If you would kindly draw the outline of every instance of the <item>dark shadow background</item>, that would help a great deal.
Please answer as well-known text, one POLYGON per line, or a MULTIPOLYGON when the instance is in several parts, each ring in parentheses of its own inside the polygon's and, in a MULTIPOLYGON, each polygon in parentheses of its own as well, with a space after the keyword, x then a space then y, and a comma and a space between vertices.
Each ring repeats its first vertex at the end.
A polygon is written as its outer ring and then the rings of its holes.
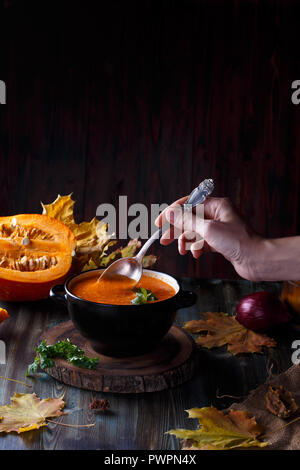
MULTIPOLYGON (((230 196, 259 233, 272 237, 292 235, 300 232, 299 206, 300 146, 300 106, 291 104, 291 82, 300 78, 299 45, 300 2, 288 0, 158 1, 112 0, 105 2, 7 0, 1 3, 1 53, 0 78, 7 84, 7 104, 0 107, 0 215, 40 211, 40 201, 50 202, 59 194, 73 193, 77 203, 77 220, 93 217, 100 202, 117 203, 119 194, 128 196, 128 203, 141 202, 148 204, 172 201, 187 193, 204 178, 213 177, 216 184, 215 196, 230 196)), ((157 268, 172 274, 206 277, 236 277, 233 268, 218 255, 207 255, 198 261, 177 255, 176 247, 160 248, 157 243, 152 251, 161 255, 157 268)))

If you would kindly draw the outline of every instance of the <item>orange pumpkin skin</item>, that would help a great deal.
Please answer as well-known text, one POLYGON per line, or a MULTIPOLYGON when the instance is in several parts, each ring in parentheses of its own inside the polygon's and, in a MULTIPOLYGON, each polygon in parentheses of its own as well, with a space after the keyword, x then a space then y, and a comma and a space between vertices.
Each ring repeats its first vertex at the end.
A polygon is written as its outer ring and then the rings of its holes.
POLYGON ((68 272, 65 276, 54 281, 44 282, 40 284, 36 284, 21 282, 0 279, 0 301, 11 301, 15 302, 26 301, 34 301, 48 298, 51 287, 57 284, 63 284, 68 276, 68 272))
POLYGON ((72 262, 72 254, 76 247, 76 239, 73 233, 66 225, 55 219, 45 215, 33 214, 22 214, 13 216, 0 218, 0 300, 9 301, 32 301, 47 298, 51 287, 56 284, 64 282, 70 271, 72 262))

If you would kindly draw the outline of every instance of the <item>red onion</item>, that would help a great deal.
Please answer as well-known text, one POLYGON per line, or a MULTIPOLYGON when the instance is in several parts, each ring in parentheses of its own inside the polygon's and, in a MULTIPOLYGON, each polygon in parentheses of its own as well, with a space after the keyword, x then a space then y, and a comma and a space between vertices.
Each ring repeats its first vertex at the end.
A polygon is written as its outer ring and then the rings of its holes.
POLYGON ((246 296, 242 298, 237 306, 237 312, 236 319, 245 327, 254 331, 260 332, 268 330, 290 321, 291 317, 286 306, 280 298, 276 294, 269 292, 258 292, 246 296))

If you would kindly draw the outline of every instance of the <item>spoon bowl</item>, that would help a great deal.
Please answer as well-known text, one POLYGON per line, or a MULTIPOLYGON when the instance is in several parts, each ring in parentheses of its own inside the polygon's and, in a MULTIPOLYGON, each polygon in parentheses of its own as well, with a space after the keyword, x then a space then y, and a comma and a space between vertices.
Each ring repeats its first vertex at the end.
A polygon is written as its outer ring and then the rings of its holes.
POLYGON ((105 270, 103 272, 97 281, 100 282, 103 278, 113 280, 119 280, 124 276, 132 281, 132 288, 138 283, 141 278, 143 269, 142 264, 136 257, 128 257, 126 258, 122 258, 115 261, 105 270))

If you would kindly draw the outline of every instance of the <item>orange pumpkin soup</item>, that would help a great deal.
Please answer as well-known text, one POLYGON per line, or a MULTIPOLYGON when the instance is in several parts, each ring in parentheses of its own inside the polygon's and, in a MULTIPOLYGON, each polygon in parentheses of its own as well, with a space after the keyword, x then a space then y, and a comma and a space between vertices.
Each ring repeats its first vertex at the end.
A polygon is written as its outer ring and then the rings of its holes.
POLYGON ((89 276, 75 282, 71 288, 71 292, 82 299, 98 303, 117 305, 131 305, 136 295, 135 289, 144 288, 152 292, 157 299, 151 302, 162 301, 175 295, 175 289, 164 281, 150 276, 142 275, 141 279, 136 286, 125 276, 116 275, 108 279, 99 280, 99 273, 95 273, 93 276, 89 276))

